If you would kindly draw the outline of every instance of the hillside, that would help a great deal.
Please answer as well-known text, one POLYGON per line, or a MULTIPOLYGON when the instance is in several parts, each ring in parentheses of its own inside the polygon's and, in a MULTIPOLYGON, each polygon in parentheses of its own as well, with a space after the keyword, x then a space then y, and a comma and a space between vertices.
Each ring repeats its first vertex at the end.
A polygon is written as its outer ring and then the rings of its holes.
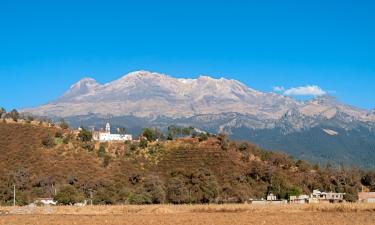
POLYGON ((68 191, 78 198, 89 198, 91 190, 93 193, 94 203, 101 204, 130 203, 134 204, 168 202, 176 203, 239 202, 252 198, 261 198, 271 191, 281 197, 287 197, 288 194, 298 192, 308 193, 315 189, 347 192, 346 200, 355 200, 357 191, 361 190, 361 177, 367 177, 364 184, 375 187, 375 179, 371 172, 366 172, 355 169, 338 169, 313 167, 302 161, 295 161, 286 154, 275 152, 266 152, 251 144, 232 142, 221 136, 206 139, 188 138, 144 144, 138 143, 111 143, 103 144, 81 141, 75 131, 53 127, 49 127, 45 124, 17 122, 0 122, 0 204, 10 204, 12 197, 12 187, 15 183, 17 190, 17 200, 19 204, 25 204, 39 197, 51 197, 68 191))

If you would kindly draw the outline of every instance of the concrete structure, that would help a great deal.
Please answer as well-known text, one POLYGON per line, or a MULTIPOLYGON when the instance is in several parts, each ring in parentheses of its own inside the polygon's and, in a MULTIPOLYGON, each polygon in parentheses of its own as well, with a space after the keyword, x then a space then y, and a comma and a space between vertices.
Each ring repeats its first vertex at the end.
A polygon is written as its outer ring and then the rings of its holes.
POLYGON ((275 196, 275 195, 271 193, 267 195, 267 201, 276 201, 277 200, 277 196, 275 196))
POLYGON ((33 203, 35 205, 57 205, 57 202, 52 199, 54 198, 40 198, 36 199, 33 203))
POLYGON ((299 204, 304 204, 309 203, 309 198, 311 198, 307 195, 301 195, 297 196, 290 196, 289 201, 290 203, 299 204))
POLYGON ((98 131, 100 132, 94 131, 93 132, 93 139, 97 141, 105 142, 112 141, 127 141, 127 140, 131 141, 132 139, 132 135, 128 134, 111 134, 111 130, 110 125, 111 124, 107 123, 104 132, 98 131))
POLYGON ((375 203, 375 192, 359 192, 358 195, 358 200, 359 202, 368 203, 375 203))
POLYGON ((344 202, 344 197, 345 193, 324 192, 322 192, 318 190, 313 190, 313 192, 310 196, 309 201, 310 203, 314 203, 318 202, 320 203, 324 202, 333 203, 339 203, 344 202))

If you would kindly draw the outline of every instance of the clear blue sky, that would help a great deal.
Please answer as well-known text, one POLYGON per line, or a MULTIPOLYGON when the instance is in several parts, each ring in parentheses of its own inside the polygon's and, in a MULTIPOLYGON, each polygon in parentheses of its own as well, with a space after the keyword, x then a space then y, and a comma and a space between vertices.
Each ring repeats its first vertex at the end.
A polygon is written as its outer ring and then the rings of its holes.
POLYGON ((143 69, 169 74, 176 77, 196 77, 200 74, 237 79, 251 87, 263 91, 272 91, 273 86, 283 86, 285 89, 309 85, 316 85, 345 102, 364 108, 375 108, 375 2, 370 0, 312 1, 198 1, 194 0, 184 1, 133 1, 68 1, 29 1, 1 0, 0 8, 0 104, 8 109, 35 106, 49 101, 61 95, 73 83, 85 76, 90 76, 102 83, 118 78, 127 72, 143 69))

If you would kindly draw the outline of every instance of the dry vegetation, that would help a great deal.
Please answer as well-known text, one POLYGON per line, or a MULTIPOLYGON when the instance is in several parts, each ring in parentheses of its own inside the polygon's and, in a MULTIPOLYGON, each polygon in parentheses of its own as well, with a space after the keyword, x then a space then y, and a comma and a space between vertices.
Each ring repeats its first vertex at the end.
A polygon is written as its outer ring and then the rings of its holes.
POLYGON ((309 194, 314 188, 328 191, 345 192, 346 201, 355 201, 359 190, 365 185, 375 190, 375 173, 366 172, 354 168, 337 170, 312 166, 305 162, 295 160, 283 153, 264 151, 249 143, 233 142, 219 135, 200 140, 200 137, 148 143, 144 148, 138 143, 100 143, 89 141, 83 141, 71 130, 48 126, 35 121, 29 123, 8 121, 0 123, 0 205, 11 205, 13 198, 13 184, 16 184, 17 204, 24 205, 31 203, 37 198, 56 197, 56 193, 63 193, 63 197, 72 191, 75 198, 66 204, 74 203, 89 198, 92 190, 94 204, 146 204, 169 203, 183 204, 190 203, 244 203, 250 198, 263 198, 271 191, 280 198, 287 198, 290 193, 300 192, 309 194))
POLYGON ((36 224, 45 225, 54 224, 63 225, 68 224, 91 225, 114 224, 201 224, 209 225, 215 224, 323 224, 329 224, 333 225, 338 224, 375 224, 375 205, 367 204, 342 204, 338 205, 330 204, 308 205, 257 206, 246 204, 234 204, 232 205, 160 205, 138 206, 100 206, 78 207, 69 206, 53 207, 26 207, 20 208, 6 207, 0 208, 0 210, 3 214, 0 218, 0 224, 8 225, 29 224, 36 224))

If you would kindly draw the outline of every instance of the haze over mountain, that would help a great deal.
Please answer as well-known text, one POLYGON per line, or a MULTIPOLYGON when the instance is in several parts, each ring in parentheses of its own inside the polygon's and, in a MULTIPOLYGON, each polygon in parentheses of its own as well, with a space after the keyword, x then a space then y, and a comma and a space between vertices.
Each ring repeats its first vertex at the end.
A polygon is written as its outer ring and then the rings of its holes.
POLYGON ((126 126, 128 130, 134 132, 142 126, 157 126, 163 128, 169 125, 191 125, 200 129, 216 133, 223 131, 227 132, 234 138, 250 140, 264 147, 282 150, 304 159, 323 162, 331 161, 370 166, 374 166, 368 156, 375 157, 375 112, 343 104, 333 97, 326 95, 318 97, 308 101, 299 101, 289 97, 272 93, 264 93, 250 88, 236 80, 216 79, 206 76, 201 76, 196 79, 177 79, 166 75, 144 71, 137 71, 128 74, 119 79, 106 84, 100 84, 90 78, 84 78, 75 84, 60 98, 40 107, 23 110, 39 116, 58 117, 65 117, 73 124, 81 123, 88 126, 100 126, 111 116, 111 122, 119 126, 126 126))

